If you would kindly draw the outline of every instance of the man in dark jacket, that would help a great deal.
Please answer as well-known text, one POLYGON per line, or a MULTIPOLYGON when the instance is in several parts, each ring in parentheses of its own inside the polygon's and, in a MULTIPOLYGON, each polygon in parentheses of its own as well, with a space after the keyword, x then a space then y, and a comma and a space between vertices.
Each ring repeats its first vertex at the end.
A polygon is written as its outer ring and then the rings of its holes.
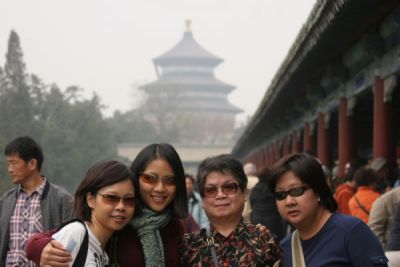
POLYGON ((27 260, 24 249, 27 241, 33 233, 42 232, 57 227, 64 221, 72 218, 72 196, 65 190, 49 182, 46 177, 42 176, 40 171, 44 158, 41 148, 31 137, 18 137, 7 145, 5 149, 5 153, 8 165, 8 171, 11 177, 13 183, 17 186, 4 193, 0 200, 0 258, 1 266, 37 266, 32 262, 27 260))

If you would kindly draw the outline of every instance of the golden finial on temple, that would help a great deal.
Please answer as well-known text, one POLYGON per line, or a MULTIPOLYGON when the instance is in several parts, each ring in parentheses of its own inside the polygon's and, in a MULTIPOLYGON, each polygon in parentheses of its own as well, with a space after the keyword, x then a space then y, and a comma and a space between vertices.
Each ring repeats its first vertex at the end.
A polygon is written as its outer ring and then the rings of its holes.
POLYGON ((192 23, 191 19, 187 19, 185 20, 186 32, 191 32, 191 21, 192 23))

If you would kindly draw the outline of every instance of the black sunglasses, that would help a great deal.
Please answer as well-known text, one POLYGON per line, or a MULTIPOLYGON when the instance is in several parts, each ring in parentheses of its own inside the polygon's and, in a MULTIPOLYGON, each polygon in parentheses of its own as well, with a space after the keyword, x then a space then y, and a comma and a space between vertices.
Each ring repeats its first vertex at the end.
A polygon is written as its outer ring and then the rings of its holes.
POLYGON ((301 186, 299 187, 293 188, 287 191, 276 191, 275 194, 275 198, 278 200, 284 200, 289 195, 293 197, 298 197, 302 195, 303 195, 306 190, 310 189, 310 187, 308 186, 301 186))

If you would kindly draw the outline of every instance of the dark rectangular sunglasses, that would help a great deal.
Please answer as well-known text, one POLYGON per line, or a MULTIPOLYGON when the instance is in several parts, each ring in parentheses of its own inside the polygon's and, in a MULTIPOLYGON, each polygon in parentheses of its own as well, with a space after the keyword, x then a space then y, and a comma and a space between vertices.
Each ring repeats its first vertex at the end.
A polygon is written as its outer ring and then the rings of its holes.
POLYGON ((276 191, 275 194, 275 198, 278 200, 284 200, 289 195, 293 197, 298 197, 302 195, 303 195, 306 190, 310 189, 310 187, 305 185, 299 187, 293 188, 287 191, 276 191))

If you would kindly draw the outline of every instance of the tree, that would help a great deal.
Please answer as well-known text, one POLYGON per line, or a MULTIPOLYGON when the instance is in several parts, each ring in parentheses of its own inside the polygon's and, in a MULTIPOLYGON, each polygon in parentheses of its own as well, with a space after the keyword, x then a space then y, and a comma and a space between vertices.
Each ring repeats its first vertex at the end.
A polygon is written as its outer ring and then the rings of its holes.
POLYGON ((144 87, 142 90, 146 90, 147 98, 146 103, 138 109, 144 114, 144 118, 154 125, 157 131, 157 141, 168 142, 177 142, 180 138, 181 128, 184 127, 179 120, 176 115, 178 113, 180 105, 181 105, 179 96, 183 93, 183 88, 178 85, 173 85, 161 88, 160 86, 149 87, 149 88, 144 87))
MULTIPOLYGON (((70 86, 64 92, 55 84, 48 86, 37 76, 26 72, 18 35, 12 30, 9 40, 6 63, 4 69, 0 67, 0 146, 4 148, 8 142, 18 136, 28 135, 34 138, 43 148, 45 159, 42 172, 51 181, 59 184, 73 191, 84 175, 87 169, 94 163, 100 160, 117 158, 116 147, 111 130, 107 122, 102 116, 101 111, 103 107, 98 96, 94 95, 89 99, 85 99, 79 94, 83 89, 76 86, 70 86)), ((12 186, 11 179, 8 179, 6 160, 0 160, 0 194, 12 186)))
MULTIPOLYGON (((6 61, 4 70, 0 68, 0 145, 3 149, 8 141, 16 136, 29 134, 33 135, 35 134, 33 126, 35 122, 33 116, 32 105, 30 100, 29 89, 26 78, 25 64, 23 60, 23 53, 20 44, 19 37, 15 31, 11 31, 8 43, 8 49, 6 55, 6 61)), ((5 160, 0 160, 0 173, 4 178, 8 177, 7 172, 7 168, 5 160)), ((4 190, 10 187, 11 183, 10 179, 1 179, 0 185, 0 189, 4 190)))
POLYGON ((12 30, 9 37, 8 46, 8 50, 6 55, 5 72, 7 76, 11 81, 12 84, 17 87, 21 87, 25 85, 26 74, 25 71, 25 64, 23 60, 23 53, 21 48, 18 34, 12 30))
POLYGON ((19 37, 15 31, 11 31, 8 43, 8 50, 6 56, 6 61, 4 69, 5 74, 0 102, 0 120, 3 124, 0 130, 0 134, 7 139, 10 139, 16 136, 29 134, 33 135, 37 134, 34 128, 35 121, 33 108, 30 95, 30 89, 27 83, 27 75, 25 69, 25 64, 23 60, 23 53, 20 44, 19 37))
POLYGON ((44 126, 45 132, 42 133, 44 148, 46 152, 46 156, 49 160, 45 167, 46 175, 55 179, 70 190, 74 190, 76 186, 84 176, 87 169, 96 162, 102 160, 111 159, 116 157, 116 145, 112 139, 111 131, 107 123, 102 117, 100 100, 96 94, 90 100, 82 99, 79 95, 81 89, 75 86, 69 87, 64 93, 54 84, 45 100, 45 108, 43 116, 45 120, 44 126))
POLYGON ((139 110, 133 110, 123 113, 118 111, 114 112, 113 117, 108 119, 108 124, 113 134, 114 139, 116 143, 143 143, 154 142, 157 138, 157 132, 153 125, 144 119, 143 113, 139 110))

